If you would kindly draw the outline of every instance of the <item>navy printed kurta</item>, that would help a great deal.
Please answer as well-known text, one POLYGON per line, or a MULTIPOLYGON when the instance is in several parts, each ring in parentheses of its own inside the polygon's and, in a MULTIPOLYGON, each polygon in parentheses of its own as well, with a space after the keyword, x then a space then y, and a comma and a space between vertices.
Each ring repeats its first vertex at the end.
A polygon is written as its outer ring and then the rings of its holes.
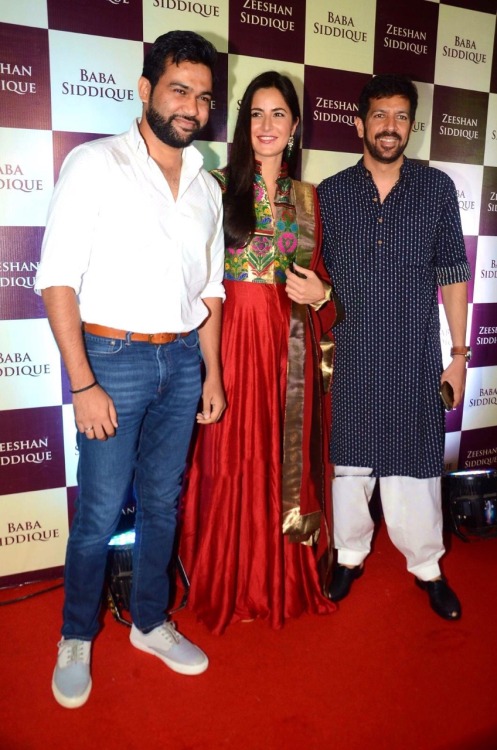
POLYGON ((318 188, 324 231, 323 251, 325 264, 346 312, 345 320, 335 327, 336 352, 333 385, 333 414, 331 460, 336 465, 371 467, 375 476, 397 475, 423 478, 442 475, 444 452, 444 409, 438 393, 442 364, 437 286, 465 281, 470 278, 455 187, 451 179, 442 171, 404 159, 399 180, 382 204, 372 177, 361 159, 358 164, 323 181, 318 188))

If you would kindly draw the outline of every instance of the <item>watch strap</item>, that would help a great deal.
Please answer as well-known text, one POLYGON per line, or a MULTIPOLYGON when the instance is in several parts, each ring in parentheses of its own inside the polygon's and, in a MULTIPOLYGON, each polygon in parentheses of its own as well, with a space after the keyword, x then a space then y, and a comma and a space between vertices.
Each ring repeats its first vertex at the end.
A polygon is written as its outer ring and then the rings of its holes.
POLYGON ((455 346, 457 347, 452 347, 450 351, 450 356, 452 357, 457 355, 461 355, 465 357, 467 361, 468 359, 469 361, 471 354, 471 348, 468 346, 455 346))

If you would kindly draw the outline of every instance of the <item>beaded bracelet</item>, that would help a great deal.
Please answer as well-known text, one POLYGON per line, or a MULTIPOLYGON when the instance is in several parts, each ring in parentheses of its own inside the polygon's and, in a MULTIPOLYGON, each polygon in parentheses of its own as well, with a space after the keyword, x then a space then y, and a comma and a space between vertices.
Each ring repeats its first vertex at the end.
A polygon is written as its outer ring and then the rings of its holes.
POLYGON ((96 380, 89 385, 80 389, 74 390, 70 389, 70 393, 75 394, 77 394, 88 390, 92 388, 97 385, 99 384, 96 380))

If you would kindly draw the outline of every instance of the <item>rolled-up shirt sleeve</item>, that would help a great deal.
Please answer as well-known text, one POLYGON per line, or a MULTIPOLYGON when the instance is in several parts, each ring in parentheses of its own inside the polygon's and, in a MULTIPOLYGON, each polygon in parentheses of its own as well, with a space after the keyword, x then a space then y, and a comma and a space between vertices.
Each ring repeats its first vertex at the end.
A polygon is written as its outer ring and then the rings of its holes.
POLYGON ((437 283, 441 286, 467 281, 472 277, 466 254, 456 190, 453 180, 448 180, 447 192, 443 209, 439 222, 437 234, 437 283))

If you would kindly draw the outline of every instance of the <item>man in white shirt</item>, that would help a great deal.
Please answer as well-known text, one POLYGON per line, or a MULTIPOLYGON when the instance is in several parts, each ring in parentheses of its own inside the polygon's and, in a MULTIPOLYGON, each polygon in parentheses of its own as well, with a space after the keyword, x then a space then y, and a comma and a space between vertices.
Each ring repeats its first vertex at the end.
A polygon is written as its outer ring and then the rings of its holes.
POLYGON ((218 421, 225 407, 219 356, 224 250, 221 195, 216 181, 203 169, 201 155, 190 143, 208 120, 212 96, 212 74, 217 52, 209 42, 193 32, 173 31, 159 37, 146 57, 138 88, 143 105, 142 117, 127 133, 83 144, 70 154, 63 165, 50 208, 35 289, 42 294, 47 314, 70 380, 79 449, 77 510, 70 532, 66 557, 64 619, 52 687, 56 700, 68 709, 84 705, 91 691, 90 661, 91 643, 97 633, 108 546, 117 525, 130 483, 134 482, 137 505, 131 602, 131 643, 139 649, 156 655, 177 673, 198 675, 208 667, 207 655, 177 632, 166 616, 169 592, 167 569, 172 554, 179 492, 199 399, 202 405, 196 421, 204 425, 218 421), (201 381, 201 359, 205 365, 205 380, 201 381))

